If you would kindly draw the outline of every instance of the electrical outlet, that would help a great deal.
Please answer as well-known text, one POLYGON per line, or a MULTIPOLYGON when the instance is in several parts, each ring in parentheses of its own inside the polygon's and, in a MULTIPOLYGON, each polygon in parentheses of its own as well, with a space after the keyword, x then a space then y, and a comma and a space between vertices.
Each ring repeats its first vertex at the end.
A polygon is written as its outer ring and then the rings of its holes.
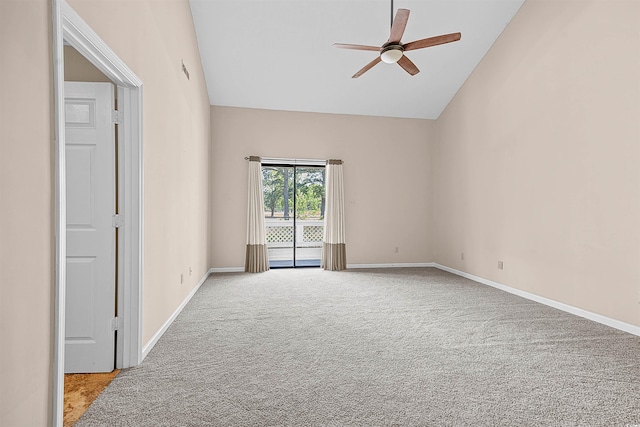
POLYGON ((192 267, 189 267, 189 276, 193 275, 192 274, 192 267))
POLYGON ((184 284, 183 283, 184 278, 182 272, 180 275, 180 284, 184 284))
POLYGON ((503 270, 503 261, 500 261, 499 259, 498 264, 498 269, 503 270))
POLYGON ((464 260, 464 253, 461 253, 460 258, 462 260, 464 260))
POLYGON ((395 247, 395 248, 394 252, 397 253, 399 253, 399 247, 395 247))

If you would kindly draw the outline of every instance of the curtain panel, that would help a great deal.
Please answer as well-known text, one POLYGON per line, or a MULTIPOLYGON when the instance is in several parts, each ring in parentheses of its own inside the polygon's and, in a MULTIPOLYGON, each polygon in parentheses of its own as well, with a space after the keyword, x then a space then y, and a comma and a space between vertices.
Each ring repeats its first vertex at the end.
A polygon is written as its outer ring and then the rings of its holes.
POLYGON ((344 215, 343 163, 342 160, 328 160, 326 168, 326 198, 324 232, 321 267, 326 270, 346 270, 345 222, 344 215))
POLYGON ((245 266, 245 272, 257 273, 269 270, 268 254, 267 250, 266 233, 264 218, 264 202, 262 178, 261 161, 260 157, 254 156, 249 157, 248 182, 248 200, 247 223, 247 238, 245 266))

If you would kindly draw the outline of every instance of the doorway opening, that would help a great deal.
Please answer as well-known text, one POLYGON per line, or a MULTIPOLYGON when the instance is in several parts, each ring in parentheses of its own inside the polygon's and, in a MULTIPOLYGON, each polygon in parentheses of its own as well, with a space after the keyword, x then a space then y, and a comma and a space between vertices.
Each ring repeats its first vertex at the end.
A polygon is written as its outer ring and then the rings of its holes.
POLYGON ((117 135, 120 147, 115 160, 118 164, 116 180, 119 218, 113 222, 118 225, 117 254, 117 280, 116 296, 117 318, 112 319, 109 326, 117 331, 116 338, 115 364, 117 368, 133 367, 142 362, 142 356, 143 208, 142 113, 142 82, 64 0, 53 0, 53 44, 56 184, 55 188, 56 204, 56 272, 52 393, 52 425, 61 426, 63 422, 64 402, 64 371, 65 359, 67 258, 68 254, 67 221, 67 163, 65 123, 64 46, 71 46, 116 86, 119 113, 117 135))
POLYGON ((262 163, 265 223, 268 254, 270 268, 320 267, 324 229, 325 191, 325 167, 321 165, 287 164, 268 164, 262 163))

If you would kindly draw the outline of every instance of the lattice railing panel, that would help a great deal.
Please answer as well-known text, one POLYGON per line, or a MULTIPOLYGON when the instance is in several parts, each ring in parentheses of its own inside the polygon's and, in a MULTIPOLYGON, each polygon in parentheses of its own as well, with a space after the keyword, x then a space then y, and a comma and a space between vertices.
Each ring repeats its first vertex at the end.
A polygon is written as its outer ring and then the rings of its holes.
POLYGON ((303 241, 308 242, 322 242, 323 236, 324 226, 304 226, 303 231, 303 241))
POLYGON ((268 243, 291 242, 293 241, 293 226, 286 225, 288 226, 266 226, 266 237, 268 243))

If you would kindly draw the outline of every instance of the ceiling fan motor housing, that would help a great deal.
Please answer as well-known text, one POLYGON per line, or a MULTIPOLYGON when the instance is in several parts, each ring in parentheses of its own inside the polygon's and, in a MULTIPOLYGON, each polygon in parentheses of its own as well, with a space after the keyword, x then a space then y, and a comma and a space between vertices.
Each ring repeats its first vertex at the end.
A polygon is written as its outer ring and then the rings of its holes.
POLYGON ((403 55, 404 49, 402 45, 398 43, 388 43, 383 45, 380 52, 380 58, 383 62, 388 63, 396 63, 403 55))

